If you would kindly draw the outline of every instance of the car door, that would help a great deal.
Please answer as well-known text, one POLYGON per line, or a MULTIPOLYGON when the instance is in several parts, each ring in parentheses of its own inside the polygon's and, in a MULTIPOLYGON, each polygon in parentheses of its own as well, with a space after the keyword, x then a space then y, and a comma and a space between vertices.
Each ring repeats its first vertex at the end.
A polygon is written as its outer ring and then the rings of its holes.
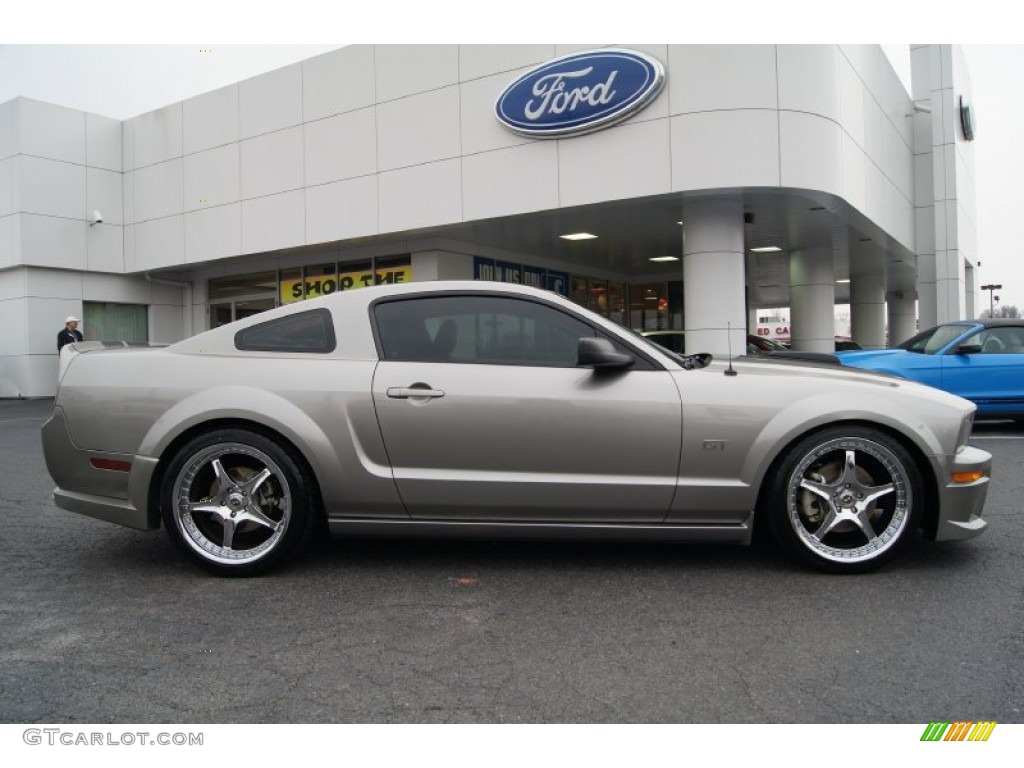
POLYGON ((602 372, 575 366, 579 337, 598 335, 599 330, 564 308, 535 299, 483 294, 434 295, 378 301, 372 308, 380 358, 373 380, 373 397, 382 434, 400 495, 411 517, 423 519, 552 522, 654 523, 664 520, 675 490, 681 439, 681 407, 678 391, 669 373, 636 352, 637 364, 626 371, 602 372))
POLYGON ((1024 327, 1009 326, 983 329, 955 345, 974 344, 980 346, 980 351, 968 354, 958 354, 951 350, 942 356, 942 388, 978 404, 980 413, 995 412, 1024 412, 1024 327))

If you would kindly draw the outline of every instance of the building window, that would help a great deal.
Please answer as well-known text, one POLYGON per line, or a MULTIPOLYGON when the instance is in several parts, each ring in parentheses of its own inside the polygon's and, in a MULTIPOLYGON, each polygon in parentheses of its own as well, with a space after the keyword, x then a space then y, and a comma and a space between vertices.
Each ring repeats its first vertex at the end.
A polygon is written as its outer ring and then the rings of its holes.
POLYGON ((83 336, 86 341, 113 341, 148 342, 148 307, 143 305, 95 302, 83 302, 83 336))

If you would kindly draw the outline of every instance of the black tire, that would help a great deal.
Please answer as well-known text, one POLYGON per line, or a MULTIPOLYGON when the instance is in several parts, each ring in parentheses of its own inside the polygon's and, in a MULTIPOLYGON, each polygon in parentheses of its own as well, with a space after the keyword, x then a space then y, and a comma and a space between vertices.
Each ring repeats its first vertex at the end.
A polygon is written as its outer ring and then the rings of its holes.
POLYGON ((895 556, 918 526, 924 497, 921 475, 915 460, 903 445, 888 434, 868 427, 840 426, 818 431, 800 440, 780 459, 762 501, 772 532, 781 548, 800 562, 831 573, 860 573, 875 569, 895 556))
POLYGON ((196 437, 181 447, 171 461, 164 475, 160 492, 161 515, 169 536, 191 560, 212 573, 228 576, 248 576, 266 573, 294 556, 307 542, 315 526, 317 506, 311 490, 314 486, 302 463, 269 437, 244 429, 219 429, 196 437))

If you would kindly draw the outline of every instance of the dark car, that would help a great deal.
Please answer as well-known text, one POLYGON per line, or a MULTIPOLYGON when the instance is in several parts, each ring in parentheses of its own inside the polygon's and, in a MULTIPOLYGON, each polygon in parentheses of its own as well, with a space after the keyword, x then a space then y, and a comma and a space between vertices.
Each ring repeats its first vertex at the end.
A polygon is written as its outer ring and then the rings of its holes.
MULTIPOLYGON (((641 331, 642 336, 655 343, 677 354, 686 354, 685 343, 685 331, 678 330, 641 331)), ((753 355, 786 350, 784 346, 772 340, 754 335, 747 335, 746 354, 753 355)))
POLYGON ((1008 320, 970 320, 946 323, 921 332, 893 349, 841 352, 837 356, 842 364, 881 372, 924 383, 970 400, 978 406, 977 418, 1011 418, 1024 421, 1024 319, 1008 320))

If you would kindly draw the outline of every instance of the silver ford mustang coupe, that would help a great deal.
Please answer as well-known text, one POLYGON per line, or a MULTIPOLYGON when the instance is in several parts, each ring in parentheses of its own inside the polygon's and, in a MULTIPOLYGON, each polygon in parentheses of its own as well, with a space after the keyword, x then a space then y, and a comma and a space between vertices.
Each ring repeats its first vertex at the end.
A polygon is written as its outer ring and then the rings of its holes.
POLYGON ((710 355, 678 356, 552 293, 515 285, 478 282, 435 282, 362 289, 284 306, 164 347, 110 348, 87 342, 65 347, 54 413, 42 429, 46 463, 55 482, 54 501, 63 509, 143 530, 164 527, 186 556, 218 575, 253 575, 280 566, 322 530, 338 535, 464 536, 750 543, 755 524, 769 530, 780 547, 804 564, 834 572, 863 572, 889 560, 918 528, 931 540, 961 540, 981 534, 992 456, 968 444, 975 407, 964 399, 921 385, 850 368, 754 358, 712 361, 710 355))

